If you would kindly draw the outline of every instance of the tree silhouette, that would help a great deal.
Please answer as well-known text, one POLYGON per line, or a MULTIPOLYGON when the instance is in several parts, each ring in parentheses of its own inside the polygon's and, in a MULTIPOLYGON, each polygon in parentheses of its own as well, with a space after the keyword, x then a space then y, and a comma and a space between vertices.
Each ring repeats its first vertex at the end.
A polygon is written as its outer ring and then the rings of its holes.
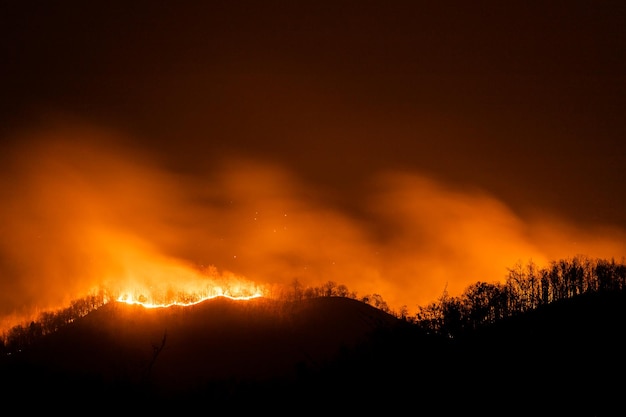
MULTIPOLYGON (((392 311, 381 295, 376 293, 357 298, 357 293, 350 290, 344 285, 330 280, 319 286, 304 287, 297 278, 292 281, 291 290, 281 294, 278 298, 287 301, 296 301, 319 297, 345 297, 359 300, 406 321, 410 322, 429 332, 452 337, 495 323, 506 318, 530 312, 540 307, 557 301, 597 292, 613 292, 626 290, 626 266, 623 260, 619 263, 612 259, 591 259, 581 255, 570 258, 558 259, 541 268, 531 261, 524 265, 520 262, 509 268, 504 283, 479 281, 468 286, 460 296, 452 297, 445 290, 438 300, 418 308, 415 316, 409 317, 405 305, 397 312, 392 311)), ((5 354, 19 351, 41 337, 57 331, 62 327, 98 308, 115 298, 102 289, 96 294, 72 301, 69 307, 55 311, 43 311, 36 320, 14 326, 2 334, 0 347, 5 354)))
POLYGON ((626 287, 626 265, 603 259, 592 260, 581 255, 571 258, 561 259, 550 262, 546 268, 539 268, 531 261, 524 267, 520 262, 509 269, 505 284, 481 282, 477 282, 468 286, 462 295, 451 298, 446 292, 438 301, 419 308, 416 318, 417 325, 429 331, 453 337, 469 330, 474 330, 509 317, 532 311, 543 305, 596 292, 623 291, 626 287))
POLYGON ((167 331, 165 331, 162 339, 160 345, 152 344, 153 353, 151 358, 146 369, 144 376, 144 380, 149 380, 151 376, 152 369, 160 353, 164 349, 167 337, 167 331))

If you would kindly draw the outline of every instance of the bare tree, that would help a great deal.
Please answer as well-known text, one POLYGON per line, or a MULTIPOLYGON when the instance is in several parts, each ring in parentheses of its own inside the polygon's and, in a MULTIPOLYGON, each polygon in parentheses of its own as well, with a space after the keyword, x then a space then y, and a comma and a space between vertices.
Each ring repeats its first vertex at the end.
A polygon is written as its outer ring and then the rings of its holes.
POLYGON ((152 357, 148 364, 144 377, 145 381, 149 379, 151 375, 152 369, 159 355, 165 346, 167 335, 167 331, 165 331, 160 345, 152 343, 153 352, 152 357))

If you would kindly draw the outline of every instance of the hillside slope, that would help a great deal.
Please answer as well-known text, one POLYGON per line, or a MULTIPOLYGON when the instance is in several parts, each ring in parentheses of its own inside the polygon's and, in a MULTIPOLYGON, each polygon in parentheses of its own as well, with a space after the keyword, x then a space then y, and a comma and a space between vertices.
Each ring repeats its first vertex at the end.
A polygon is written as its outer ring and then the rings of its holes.
POLYGON ((472 333, 457 342, 455 362, 460 375, 471 376, 472 383, 465 386, 460 397, 469 403, 483 397, 483 411, 491 410, 494 415, 500 413, 508 414, 539 413, 547 415, 604 416, 622 415, 626 414, 626 379, 626 292, 607 292, 586 294, 555 302, 472 333))
MULTIPOLYGON (((223 298, 208 300, 193 306, 152 309, 121 303, 110 303, 52 334, 20 353, 4 359, 4 376, 13 374, 16 379, 12 386, 18 391, 20 386, 30 392, 87 391, 83 394, 98 398, 100 390, 110 390, 111 394, 147 392, 152 395, 175 398, 204 390, 210 386, 220 390, 252 384, 295 381, 305 375, 316 372, 344 352, 366 341, 377 331, 401 324, 397 318, 360 301, 338 297, 327 297, 288 303, 267 299, 240 301, 223 298)), ((215 397, 223 397, 225 393, 215 393, 215 397)))
POLYGON ((626 294, 592 294, 558 302, 451 340, 431 334, 362 302, 346 298, 318 298, 288 304, 265 299, 242 302, 218 298, 194 306, 157 309, 114 303, 104 306, 18 354, 0 360, 5 399, 20 398, 27 392, 48 407, 63 407, 78 398, 112 411, 130 407, 143 411, 195 411, 196 404, 217 404, 247 411, 337 410, 393 413, 411 410, 433 415, 547 415, 604 416, 623 415, 626 366, 626 294))

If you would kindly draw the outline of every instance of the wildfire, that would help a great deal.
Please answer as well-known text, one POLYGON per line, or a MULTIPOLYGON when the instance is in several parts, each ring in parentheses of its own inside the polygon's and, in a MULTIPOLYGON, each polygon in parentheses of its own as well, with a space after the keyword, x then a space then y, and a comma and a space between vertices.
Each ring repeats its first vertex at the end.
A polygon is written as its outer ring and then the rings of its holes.
POLYGON ((94 238, 100 247, 106 248, 105 253, 109 253, 107 266, 108 277, 106 286, 113 295, 112 299, 118 302, 140 305, 147 308, 161 308, 173 306, 190 306, 211 298, 224 297, 236 300, 246 300, 266 296, 269 292, 266 287, 258 284, 242 276, 229 271, 220 271, 214 266, 194 266, 184 260, 164 255, 147 242, 134 236, 108 230, 96 229, 94 238))
POLYGON ((122 291, 115 301, 130 304, 140 305, 146 308, 164 308, 172 306, 190 306, 206 300, 221 297, 237 300, 248 300, 265 296, 265 288, 251 283, 243 282, 238 282, 233 285, 229 285, 225 286, 209 284, 190 290, 189 289, 176 291, 171 287, 164 291, 153 288, 138 288, 128 291, 122 291))

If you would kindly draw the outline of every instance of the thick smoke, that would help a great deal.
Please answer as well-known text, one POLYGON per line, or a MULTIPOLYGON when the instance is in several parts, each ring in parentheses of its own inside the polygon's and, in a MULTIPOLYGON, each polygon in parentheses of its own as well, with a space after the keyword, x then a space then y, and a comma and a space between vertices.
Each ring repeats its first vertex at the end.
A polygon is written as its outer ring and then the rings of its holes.
POLYGON ((343 284, 359 296, 379 293, 394 311, 405 305, 412 314, 417 307, 436 300, 445 289, 454 296, 476 281, 504 281, 508 268, 531 260, 540 265, 558 258, 582 254, 595 257, 622 257, 626 252, 622 230, 584 230, 543 215, 524 220, 503 202, 481 189, 458 189, 416 172, 373 173, 368 188, 356 203, 360 208, 358 216, 332 203, 325 192, 281 167, 251 158, 230 158, 193 174, 172 171, 154 154, 122 146, 119 134, 88 128, 67 128, 22 134, 6 155, 0 187, 3 204, 0 209, 0 318, 5 323, 34 316, 37 312, 66 306, 68 302, 103 286, 122 288, 132 283, 173 287, 184 286, 198 278, 198 271, 209 270, 214 277, 248 280, 269 287, 292 284, 296 278, 304 285, 318 286, 328 281, 343 284))

